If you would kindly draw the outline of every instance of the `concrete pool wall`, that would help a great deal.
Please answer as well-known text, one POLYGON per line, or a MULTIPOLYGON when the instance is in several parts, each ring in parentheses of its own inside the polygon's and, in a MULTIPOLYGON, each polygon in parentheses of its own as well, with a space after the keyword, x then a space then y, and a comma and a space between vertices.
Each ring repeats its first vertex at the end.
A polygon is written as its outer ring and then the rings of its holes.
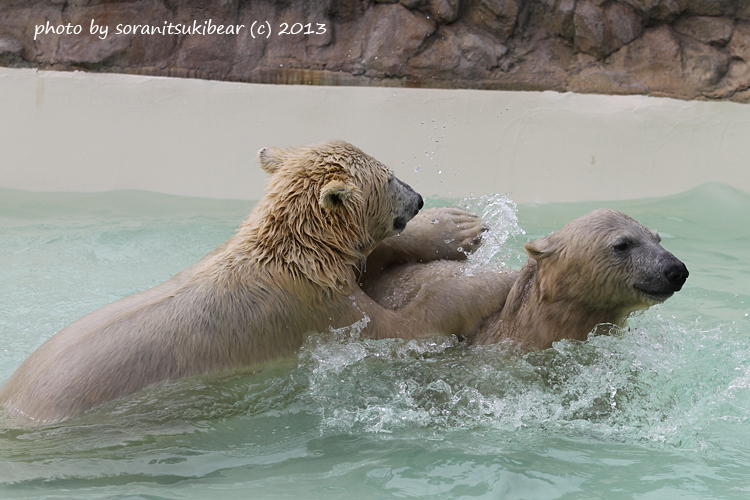
POLYGON ((637 96, 608 96, 529 92, 309 86, 280 86, 124 75, 0 68, 0 188, 78 192, 137 189, 180 195, 216 198, 259 199, 265 186, 265 175, 255 162, 255 151, 266 146, 294 146, 335 138, 347 140, 395 169, 398 176, 423 194, 454 198, 493 192, 506 193, 518 203, 645 198, 681 192, 707 182, 721 182, 750 193, 750 106, 738 103, 685 101, 637 96))

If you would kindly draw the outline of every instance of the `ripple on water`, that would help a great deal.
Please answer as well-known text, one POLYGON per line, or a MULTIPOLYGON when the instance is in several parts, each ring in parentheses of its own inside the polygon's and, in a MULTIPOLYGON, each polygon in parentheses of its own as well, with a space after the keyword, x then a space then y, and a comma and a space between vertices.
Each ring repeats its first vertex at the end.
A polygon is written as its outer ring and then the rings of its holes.
MULTIPOLYGON (((59 425, 33 430, 3 425, 0 431, 0 497, 108 498, 152 494, 159 485, 168 485, 172 496, 221 498, 221 491, 260 497, 276 494, 281 483, 291 497, 328 497, 351 498, 356 491, 374 497, 431 495, 435 498, 473 496, 554 498, 583 491, 591 498, 686 495, 745 498, 750 451, 750 339, 748 325, 750 270, 749 197, 712 186, 670 198, 609 204, 665 234, 664 246, 686 262, 692 274, 684 289, 668 302, 637 317, 623 331, 581 343, 564 341, 543 352, 525 354, 508 344, 467 347, 454 338, 373 341, 360 338, 360 326, 310 336, 296 359, 279 361, 250 372, 203 377, 160 384, 59 425)), ((46 195, 31 195, 27 205, 16 200, 0 208, 0 256, 0 294, 6 299, 0 319, 0 369, 5 379, 42 340, 67 323, 105 303, 151 285, 189 265, 228 237, 246 212, 247 203, 218 206, 215 215, 182 214, 198 201, 162 199, 165 205, 180 204, 160 218, 150 215, 162 200, 155 194, 149 210, 119 209, 98 215, 111 197, 138 208, 141 198, 122 193, 37 205, 46 195)), ((505 198, 492 195, 462 202, 492 222, 483 249, 469 264, 507 263, 518 269, 524 240, 545 235, 600 204, 563 204, 519 207, 505 198)))
POLYGON ((340 432, 392 433, 415 428, 452 430, 483 429, 542 439, 558 435, 688 449, 698 451, 712 448, 710 435, 724 425, 743 423, 750 414, 750 341, 725 328, 703 330, 699 324, 684 326, 655 314, 635 318, 629 327, 612 335, 595 336, 587 342, 561 341, 548 350, 526 354, 517 351, 512 344, 464 347, 456 338, 437 338, 429 340, 361 340, 356 330, 333 339, 328 335, 311 337, 301 352, 298 372, 307 378, 308 389, 300 394, 308 404, 317 404, 324 425, 340 432))

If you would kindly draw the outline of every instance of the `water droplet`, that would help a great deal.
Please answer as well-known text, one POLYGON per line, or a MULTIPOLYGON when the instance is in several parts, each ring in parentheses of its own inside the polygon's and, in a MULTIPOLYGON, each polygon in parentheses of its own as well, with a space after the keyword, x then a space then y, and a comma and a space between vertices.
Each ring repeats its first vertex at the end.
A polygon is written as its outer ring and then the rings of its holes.
POLYGON ((438 170, 437 173, 440 174, 443 172, 440 170, 438 170))
POLYGON ((421 172, 420 171, 420 170, 419 166, 418 166, 414 168, 414 172, 417 173, 421 172))
POLYGON ((459 252, 463 252, 463 247, 459 247, 461 246, 457 247, 457 251, 459 252))

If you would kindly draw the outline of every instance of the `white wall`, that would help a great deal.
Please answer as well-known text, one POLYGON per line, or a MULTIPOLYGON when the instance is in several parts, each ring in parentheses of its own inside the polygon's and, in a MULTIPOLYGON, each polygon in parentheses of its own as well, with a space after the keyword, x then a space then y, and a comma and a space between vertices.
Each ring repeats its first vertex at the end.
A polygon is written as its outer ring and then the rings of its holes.
POLYGON ((263 146, 293 146, 334 138, 346 139, 395 169, 398 176, 423 194, 456 197, 506 191, 516 202, 630 199, 678 193, 708 181, 720 181, 750 193, 750 105, 723 102, 691 102, 636 96, 602 96, 552 93, 262 85, 122 75, 57 72, 0 68, 0 187, 40 191, 97 191, 117 189, 140 189, 183 195, 219 198, 259 199, 266 179, 255 161, 255 152, 263 146))

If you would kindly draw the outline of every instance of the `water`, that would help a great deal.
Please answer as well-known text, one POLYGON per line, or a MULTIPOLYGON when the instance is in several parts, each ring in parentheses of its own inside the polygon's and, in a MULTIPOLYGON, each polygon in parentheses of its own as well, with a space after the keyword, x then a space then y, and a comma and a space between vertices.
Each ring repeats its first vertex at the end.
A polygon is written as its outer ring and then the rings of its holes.
MULTIPOLYGON (((36 430, 0 428, 0 498, 109 499, 298 498, 677 499, 748 498, 750 490, 750 196, 721 185, 709 185, 672 197, 621 202, 518 206, 516 227, 514 206, 497 196, 461 202, 485 213, 495 224, 492 243, 477 259, 495 259, 520 268, 522 243, 558 229, 570 220, 602 205, 620 209, 662 234, 663 245, 686 263, 692 274, 683 290, 665 303, 631 320, 629 329, 615 336, 597 336, 584 343, 561 342, 547 351, 525 355, 506 345, 467 348, 453 339, 367 341, 359 339, 357 327, 311 336, 298 356, 226 378, 209 376, 160 384, 65 423, 36 430)), ((0 379, 4 380, 43 340, 78 317, 109 302, 161 282, 192 263, 230 236, 247 212, 251 203, 192 199, 137 192, 94 194, 37 194, 4 190, 0 191, 0 379)), ((446 204, 446 200, 430 199, 428 205, 446 204)))

